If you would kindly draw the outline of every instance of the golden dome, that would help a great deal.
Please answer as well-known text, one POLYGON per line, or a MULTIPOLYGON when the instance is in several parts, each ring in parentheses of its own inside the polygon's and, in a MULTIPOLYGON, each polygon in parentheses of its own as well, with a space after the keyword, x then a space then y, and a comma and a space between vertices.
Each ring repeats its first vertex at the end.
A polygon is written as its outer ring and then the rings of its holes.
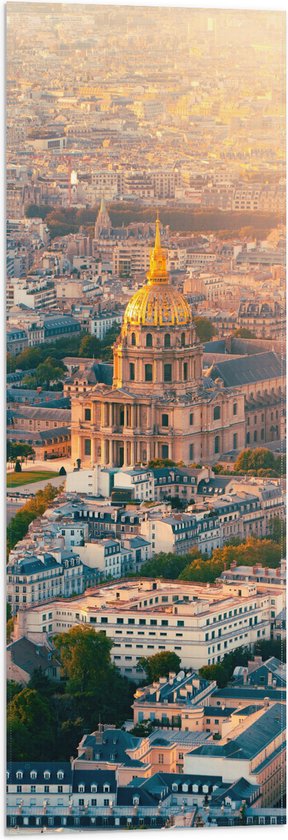
POLYGON ((169 277, 166 266, 166 255, 161 246, 160 235, 160 222, 157 217, 156 227, 155 245, 151 252, 150 259, 150 269, 147 275, 148 283, 137 291, 130 300, 126 308, 123 321, 124 326, 130 325, 135 326, 139 325, 150 326, 157 326, 186 325, 192 322, 192 316, 190 307, 184 296, 169 284, 169 277))

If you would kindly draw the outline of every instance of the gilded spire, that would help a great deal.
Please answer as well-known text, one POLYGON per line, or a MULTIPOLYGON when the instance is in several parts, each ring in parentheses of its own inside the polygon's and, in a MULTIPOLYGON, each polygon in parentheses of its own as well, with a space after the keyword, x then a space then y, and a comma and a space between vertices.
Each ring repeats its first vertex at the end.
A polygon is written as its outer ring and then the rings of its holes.
POLYGON ((161 246, 160 225, 160 221, 157 213, 156 223, 155 244, 150 255, 150 269, 147 275, 147 277, 149 284, 168 283, 168 274, 166 266, 166 257, 165 252, 161 246))

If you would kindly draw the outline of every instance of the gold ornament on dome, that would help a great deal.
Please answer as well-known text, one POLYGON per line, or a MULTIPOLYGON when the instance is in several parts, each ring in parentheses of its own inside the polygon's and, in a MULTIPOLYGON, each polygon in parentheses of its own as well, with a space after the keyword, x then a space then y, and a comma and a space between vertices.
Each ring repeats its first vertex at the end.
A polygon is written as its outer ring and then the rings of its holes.
POLYGON ((157 217, 156 226, 155 245, 151 252, 150 259, 150 267, 147 277, 148 283, 136 292, 130 300, 126 308, 123 321, 124 326, 130 325, 135 326, 141 325, 146 326, 168 326, 178 325, 182 326, 192 323, 192 318, 190 306, 183 295, 169 284, 169 277, 166 265, 166 255, 164 250, 161 246, 160 229, 160 221, 157 217))

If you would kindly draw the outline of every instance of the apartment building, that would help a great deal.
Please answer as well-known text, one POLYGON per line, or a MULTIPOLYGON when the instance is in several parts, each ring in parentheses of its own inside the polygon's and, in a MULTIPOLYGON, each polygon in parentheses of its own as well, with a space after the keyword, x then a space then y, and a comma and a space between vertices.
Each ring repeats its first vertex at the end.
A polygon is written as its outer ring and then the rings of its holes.
MULTIPOLYGON (((104 630, 113 641, 112 659, 122 673, 139 681, 138 660, 163 650, 173 650, 180 657, 182 667, 198 669, 203 665, 219 662, 225 653, 244 645, 251 645, 260 639, 270 638, 271 620, 271 596, 269 588, 260 594, 254 584, 227 584, 220 582, 212 586, 199 584, 141 579, 136 581, 121 581, 117 584, 107 584, 85 593, 82 597, 65 603, 59 599, 49 603, 49 612, 52 616, 47 630, 46 612, 40 606, 19 610, 15 627, 15 638, 24 635, 32 639, 45 640, 47 635, 67 630, 76 625, 94 625, 96 630, 104 630)), ((273 597, 282 608, 283 592, 276 595, 273 591, 273 597)))
POLYGON ((266 807, 277 805, 283 797, 283 781, 285 777, 286 739, 286 712, 284 704, 275 703, 267 709, 263 709, 259 717, 242 731, 231 739, 224 738, 220 744, 201 745, 184 757, 184 772, 193 772, 196 762, 199 773, 204 774, 221 772, 225 781, 233 782, 241 776, 251 783, 260 786, 261 792, 261 806, 266 807))
POLYGON ((140 527, 141 533, 152 545, 152 553, 156 554, 162 551, 169 553, 184 554, 194 547, 198 547, 201 552, 207 556, 211 555, 213 550, 220 547, 222 543, 221 539, 220 524, 217 514, 211 512, 194 514, 182 513, 172 513, 165 517, 154 514, 147 513, 140 527))
POLYGON ((89 320, 89 332, 101 341, 109 330, 116 324, 121 325, 122 321, 122 315, 116 312, 106 312, 102 311, 104 312, 100 312, 89 320))

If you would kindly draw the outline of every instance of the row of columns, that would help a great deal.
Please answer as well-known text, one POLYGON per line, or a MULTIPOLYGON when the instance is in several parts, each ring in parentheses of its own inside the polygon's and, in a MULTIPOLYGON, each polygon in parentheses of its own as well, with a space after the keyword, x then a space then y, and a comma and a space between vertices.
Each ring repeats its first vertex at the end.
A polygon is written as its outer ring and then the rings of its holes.
MULTIPOLYGON (((101 428, 113 428, 121 425, 123 428, 139 430, 141 428, 142 414, 142 410, 143 406, 138 404, 131 404, 109 403, 111 402, 101 404, 101 428)), ((146 404, 147 417, 145 425, 145 432, 151 429, 151 406, 146 404)))

